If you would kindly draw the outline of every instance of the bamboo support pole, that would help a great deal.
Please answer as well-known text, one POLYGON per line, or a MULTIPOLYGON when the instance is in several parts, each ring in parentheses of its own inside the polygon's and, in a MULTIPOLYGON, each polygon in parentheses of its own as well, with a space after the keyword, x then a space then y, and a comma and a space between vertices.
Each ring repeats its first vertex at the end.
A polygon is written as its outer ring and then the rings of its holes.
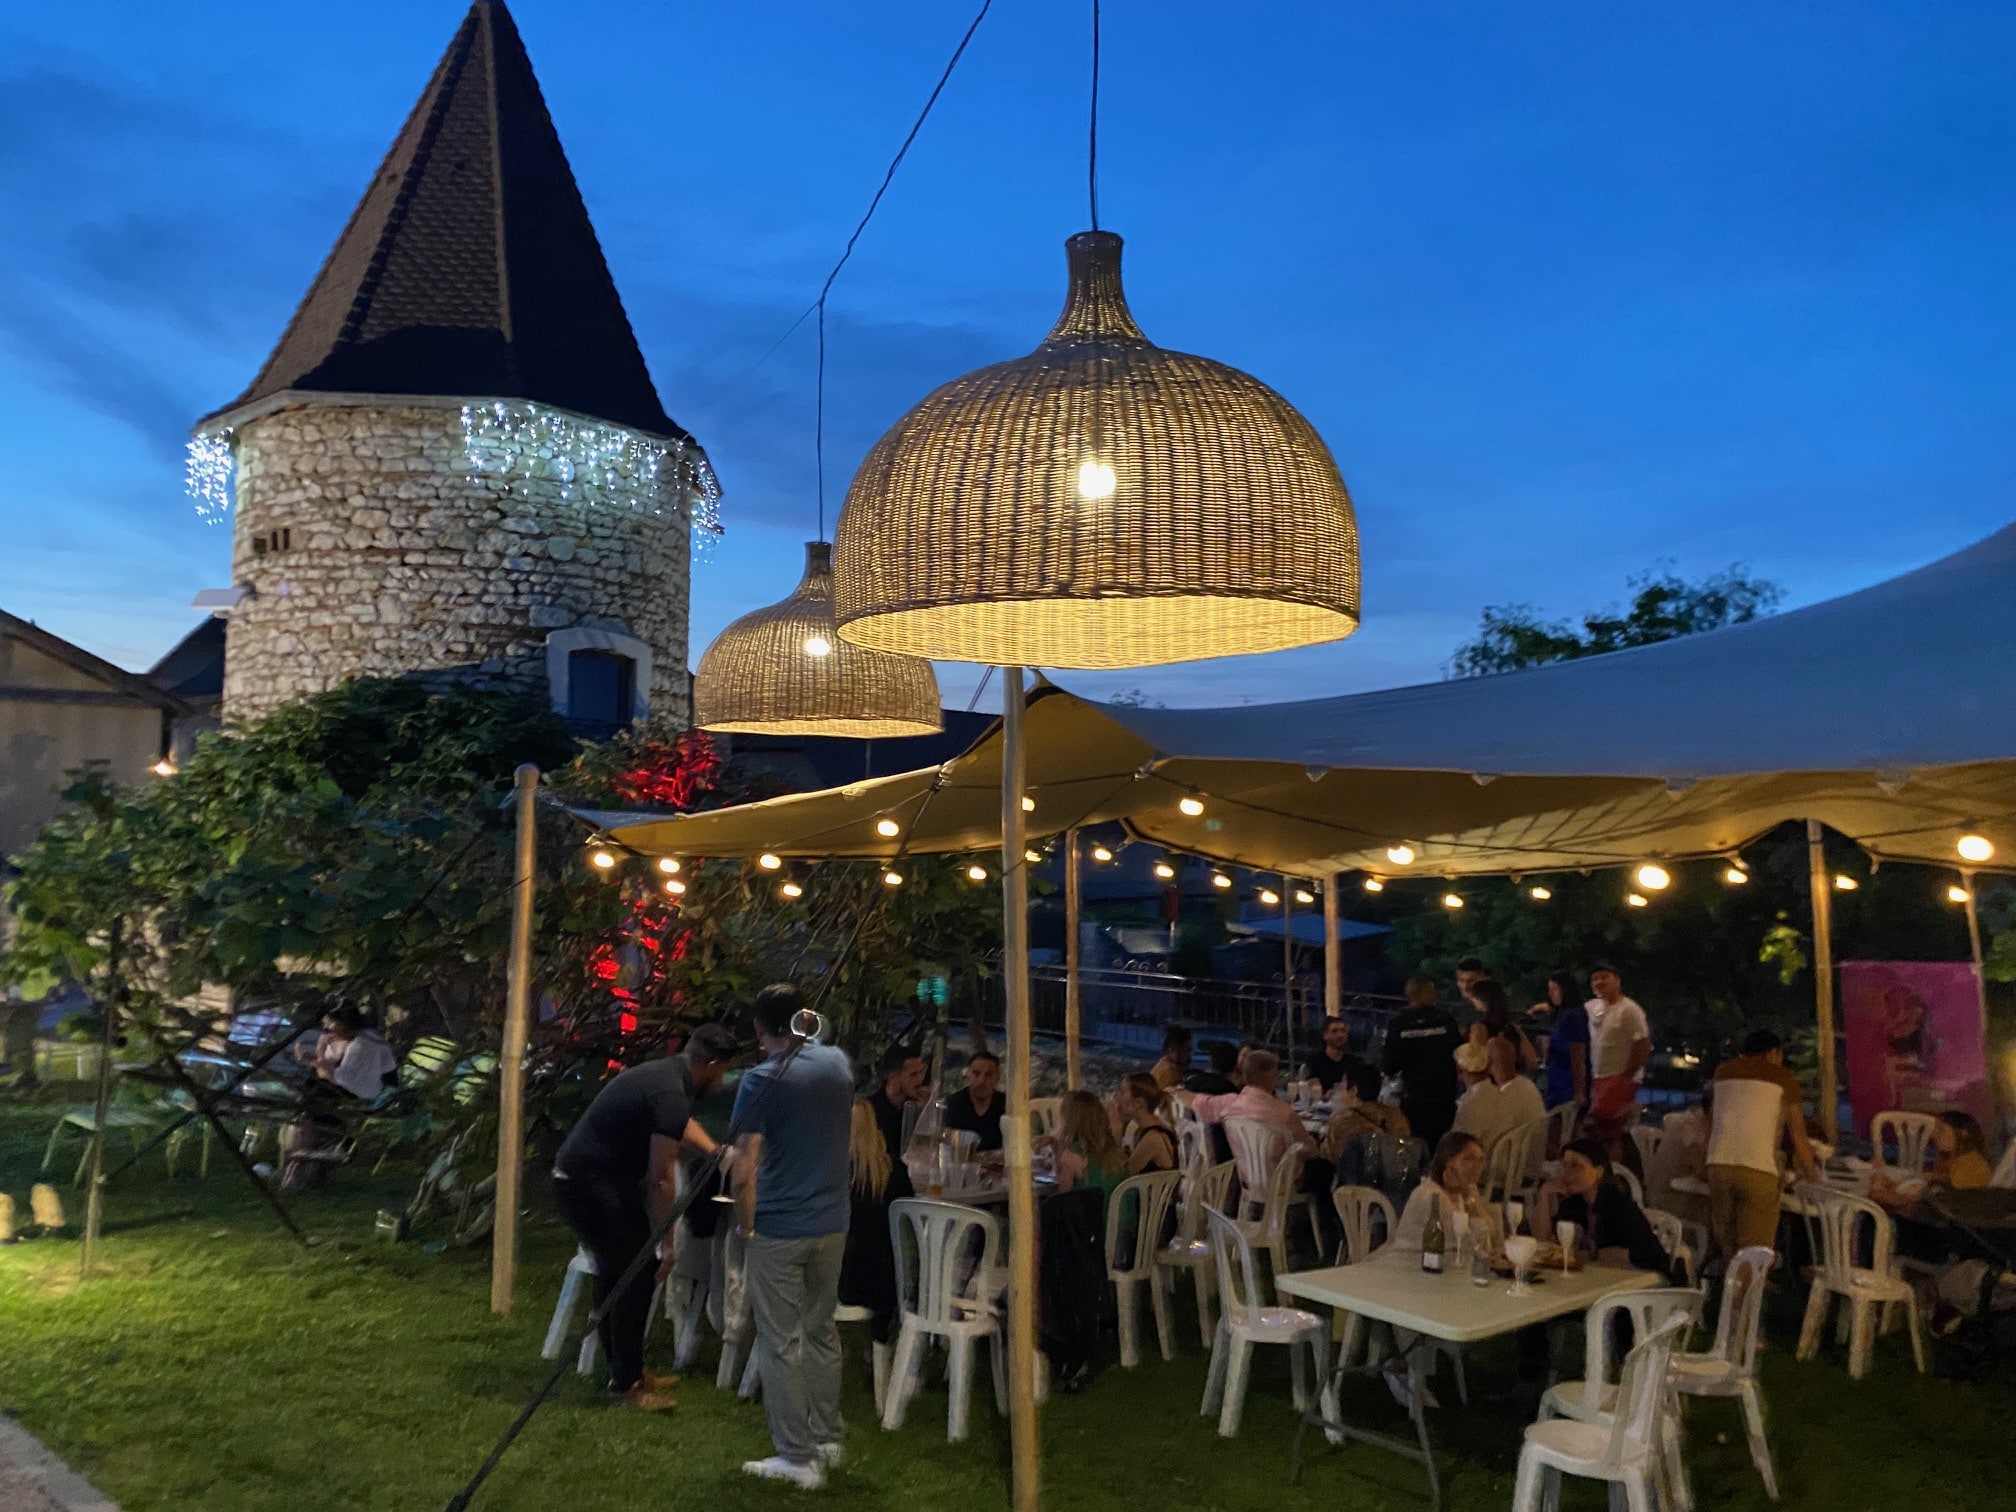
POLYGON ((1836 1065, 1834 960, 1831 933, 1831 904, 1832 884, 1824 853, 1823 830, 1819 820, 1806 820, 1809 873, 1809 889, 1813 922, 1814 966, 1816 1002, 1816 1052, 1818 1056, 1820 1117, 1829 1144, 1838 1143, 1839 1090, 1836 1065))
POLYGON ((1325 938, 1324 947, 1324 999, 1326 1019, 1341 1017, 1342 978, 1341 944, 1339 938, 1339 888, 1336 873, 1326 873, 1322 882, 1322 898, 1325 938))
POLYGON ((1075 1090, 1081 1086, 1081 979, 1080 942, 1082 895, 1080 832, 1074 827, 1066 831, 1064 848, 1066 933, 1065 956, 1065 1033, 1067 1086, 1075 1090))
POLYGON ((1019 665, 1002 667, 1004 720, 1002 798, 1003 860, 1003 978, 1005 997, 1008 1103, 1002 1126, 1009 1203, 1008 1246, 1008 1366, 1012 1501, 1015 1512, 1038 1512, 1041 1502, 1039 1429, 1035 1396, 1036 1344, 1035 1200, 1031 1164, 1030 1100, 1032 1071, 1028 954, 1028 891, 1022 799, 1026 778, 1024 671, 1019 665))
POLYGON ((491 1274, 491 1311, 507 1315, 512 1308, 517 1256, 518 1218, 522 1202, 524 1065, 529 1034, 532 988, 532 937, 535 895, 537 791, 540 774, 536 765, 520 764, 515 773, 515 829, 513 902, 505 1020, 499 1062, 499 1141, 491 1274))

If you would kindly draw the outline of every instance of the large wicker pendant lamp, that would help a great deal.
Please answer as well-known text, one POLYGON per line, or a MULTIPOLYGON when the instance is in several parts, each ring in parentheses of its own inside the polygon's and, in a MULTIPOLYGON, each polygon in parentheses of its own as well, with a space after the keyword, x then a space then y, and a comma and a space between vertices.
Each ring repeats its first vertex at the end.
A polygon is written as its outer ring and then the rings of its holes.
POLYGON ((745 615, 726 628, 704 652, 694 677, 695 723, 713 731, 782 735, 828 735, 881 738, 932 734, 943 727, 938 686, 931 662, 918 657, 876 651, 844 642, 837 633, 832 600, 831 545, 817 541, 808 543, 805 577, 784 601, 745 615))
POLYGON ((1345 638, 1359 626, 1360 568, 1354 508, 1331 454, 1311 425, 1281 397, 1249 375, 1219 363, 1153 346, 1133 320, 1121 289, 1119 236, 1091 230, 1068 240, 1069 287, 1062 317, 1030 356, 976 370, 931 392, 881 438, 851 482, 836 535, 839 633, 859 646, 952 660, 1092 669, 1131 667, 1266 651, 1345 638))

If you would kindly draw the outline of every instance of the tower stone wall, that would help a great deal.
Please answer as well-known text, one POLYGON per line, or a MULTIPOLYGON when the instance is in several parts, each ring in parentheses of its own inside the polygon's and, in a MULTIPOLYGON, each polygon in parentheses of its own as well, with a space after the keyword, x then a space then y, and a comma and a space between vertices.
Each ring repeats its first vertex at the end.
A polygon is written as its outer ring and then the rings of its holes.
POLYGON ((235 426, 234 584, 251 590, 231 613, 224 697, 226 719, 244 720, 353 676, 424 673, 545 696, 549 688, 549 637, 557 631, 605 632, 583 644, 641 643, 649 652, 648 713, 690 719, 687 667, 691 504, 697 476, 681 445, 521 401, 386 401, 293 403, 235 426))

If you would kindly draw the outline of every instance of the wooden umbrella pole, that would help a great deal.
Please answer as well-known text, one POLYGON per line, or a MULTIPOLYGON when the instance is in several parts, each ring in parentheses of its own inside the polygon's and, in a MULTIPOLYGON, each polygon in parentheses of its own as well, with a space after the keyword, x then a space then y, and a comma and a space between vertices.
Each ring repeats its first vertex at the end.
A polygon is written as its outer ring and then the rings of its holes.
POLYGON ((529 1034, 536 857, 536 818, 539 769, 528 762, 515 771, 515 829, 513 901, 505 1019, 500 1057, 499 1141, 491 1277, 491 1306, 494 1313, 509 1314, 513 1303, 523 1160, 523 1113, 524 1065, 529 1034))
POLYGON ((106 986, 100 1003, 101 1023, 101 1042, 94 1103, 94 1126, 91 1140, 85 1222, 80 1255, 80 1277, 89 1277, 95 1260, 102 1224, 105 1179, 104 1153, 110 1105, 120 992, 121 921, 115 919, 110 928, 106 964, 106 986))
POLYGON ((1066 931, 1065 958, 1065 1028, 1067 1087, 1077 1090, 1081 1085, 1081 1025, 1080 938, 1082 898, 1079 830, 1074 827, 1066 831, 1064 851, 1066 931))
POLYGON ((1006 1002, 1007 1106, 1002 1126, 1009 1201, 1008 1264, 1008 1364, 1013 1506, 1016 1512, 1038 1512, 1041 1503, 1039 1433, 1035 1395, 1036 1212, 1031 1164, 1030 1100, 1032 1068, 1028 966, 1027 871, 1022 795, 1026 781, 1024 672, 1020 666, 1003 666, 1002 828, 1003 832, 1003 979, 1006 1002))
POLYGON ((1338 879, 1335 873, 1326 873, 1321 884, 1325 936, 1324 953, 1324 998, 1326 1019, 1341 1017, 1341 945, 1339 939, 1339 898, 1338 879))
POLYGON ((1821 1122, 1829 1144, 1838 1143, 1838 1109, 1839 1097, 1835 1049, 1835 1006, 1833 949, 1831 935, 1831 879, 1825 860, 1822 824, 1810 818, 1806 823, 1809 866, 1809 890, 1812 910, 1816 1001, 1816 1052, 1818 1059, 1821 1122))

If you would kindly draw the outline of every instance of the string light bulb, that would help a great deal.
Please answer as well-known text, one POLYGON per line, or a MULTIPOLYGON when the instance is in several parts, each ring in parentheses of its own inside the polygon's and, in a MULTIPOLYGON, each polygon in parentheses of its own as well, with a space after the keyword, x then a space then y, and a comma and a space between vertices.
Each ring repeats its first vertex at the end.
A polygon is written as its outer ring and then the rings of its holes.
POLYGON ((1026 813, 1035 811, 1036 806, 1036 801, 1032 796, 1024 795, 1020 801, 1022 811, 1026 813))
POLYGON ((1263 889, 1258 893, 1259 902, 1265 906, 1274 906, 1279 904, 1280 900, 1279 894, 1270 889, 1263 889))
POLYGON ((1649 906, 1649 900, 1642 894, 1634 892, 1627 895, 1625 901, 1628 907, 1643 908, 1649 906))
POLYGON ((1857 890, 1861 883, 1855 878, 1846 874, 1836 874, 1833 879, 1833 885, 1836 891, 1847 892, 1857 890))
POLYGON ((1746 869, 1737 865, 1731 865, 1722 873, 1722 879, 1726 886, 1743 886, 1748 884, 1751 879, 1746 869))
POLYGON ((1315 902, 1314 894, 1305 889, 1297 889, 1293 894, 1296 904, 1309 905, 1315 902))
POLYGON ((1384 890, 1385 884, 1379 877, 1369 876, 1363 880, 1362 886, 1363 890, 1369 893, 1378 893, 1384 890))
POLYGON ((660 872, 667 875, 677 875, 681 869, 681 863, 677 858, 669 857, 663 857, 658 860, 657 867, 660 872))
POLYGON ((1671 879, 1670 873, 1664 868, 1654 863, 1645 863, 1636 869, 1635 880, 1639 886, 1647 891, 1662 891, 1670 885, 1671 879))
POLYGON ((796 899, 802 896, 804 890, 801 884, 795 881, 786 881, 779 889, 780 896, 787 899, 796 899))
POLYGON ((766 870, 776 870, 782 867, 781 858, 775 854, 766 852, 758 857, 758 866, 766 870))
POLYGON ((1416 851, 1411 845, 1403 842, 1389 847, 1386 852, 1388 860, 1398 866, 1406 866, 1412 864, 1416 858, 1416 851))
POLYGON ((618 857, 612 852, 605 849, 596 849, 590 853, 591 864, 601 870, 608 870, 616 866, 618 857))
POLYGON ((805 653, 812 658, 819 659, 830 655, 832 648, 831 642, 825 636, 813 635, 804 640, 803 647, 805 653))
POLYGON ((1965 905, 1970 899, 1970 892, 1966 887, 1959 885, 1950 885, 1947 890, 1946 896, 1948 901, 1954 904, 1965 905))
POLYGON ((1082 463, 1077 473, 1076 486, 1080 497, 1092 502, 1110 497, 1117 489, 1117 475, 1111 466, 1096 459, 1088 459, 1082 463))
POLYGON ((1038 864, 1042 862, 1044 858, 1041 852, 1034 848, 1026 848, 1024 854, 1025 863, 1038 864))
POLYGON ((1553 895, 1550 889, 1543 885, 1536 885, 1528 889, 1528 897, 1537 902, 1544 902, 1550 900, 1553 895))
POLYGON ((883 875, 882 879, 885 885, 893 888, 901 886, 904 881, 902 874, 893 870, 887 870, 883 875))
POLYGON ((984 866, 975 863, 967 868, 967 875, 970 880, 977 883, 984 882, 988 879, 988 874, 984 866))
POLYGON ((162 778, 168 778, 177 774, 178 768, 171 757, 164 756, 148 769, 155 775, 162 778))
POLYGON ((1961 836, 1957 843, 1956 849, 1962 859, 1977 863, 1984 863, 1992 859, 1995 853, 1995 847, 1991 841, 1979 834, 1970 832, 1961 836))
POLYGON ((877 833, 886 838, 895 838, 900 832, 900 826, 894 819, 884 818, 877 821, 875 828, 877 833))
POLYGON ((670 895, 676 897, 684 895, 687 890, 686 883, 676 878, 666 880, 664 884, 665 891, 670 895))
POLYGON ((1096 845, 1092 851, 1092 857, 1095 862, 1102 863, 1108 863, 1113 860, 1114 854, 1109 848, 1103 845, 1096 845))
POLYGON ((1185 796, 1179 800, 1178 806, 1181 813, 1189 817, 1200 817, 1204 812, 1204 805, 1200 798, 1193 796, 1185 796))
POLYGON ((1230 889, 1233 884, 1230 877, 1221 872, 1214 872, 1212 876, 1212 885, 1216 888, 1221 890, 1230 889))
POLYGON ((1441 901, 1443 908, 1451 910, 1461 910, 1465 905, 1465 900, 1458 894, 1452 892, 1443 894, 1441 901))
POLYGON ((1153 874, 1158 878, 1166 881, 1173 879, 1176 875, 1175 868, 1166 861, 1160 861, 1153 866, 1153 874))

